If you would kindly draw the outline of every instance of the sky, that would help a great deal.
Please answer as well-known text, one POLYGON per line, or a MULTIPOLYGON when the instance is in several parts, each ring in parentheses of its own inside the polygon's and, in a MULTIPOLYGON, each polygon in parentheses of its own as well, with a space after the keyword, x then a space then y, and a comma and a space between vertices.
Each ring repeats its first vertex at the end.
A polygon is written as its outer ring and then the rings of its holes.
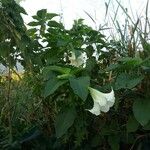
MULTIPOLYGON (((97 26, 101 24, 103 25, 104 23, 106 9, 105 5, 105 1, 107 4, 109 0, 24 0, 20 3, 22 7, 23 6, 28 14, 28 16, 23 16, 24 19, 26 23, 27 23, 32 20, 31 16, 35 15, 37 11, 38 10, 42 9, 46 9, 49 11, 47 12, 62 14, 63 18, 62 20, 64 23, 66 28, 71 28, 72 24, 73 24, 73 20, 81 18, 85 19, 85 23, 93 27, 97 26), (92 17, 96 22, 96 24, 95 24, 85 12, 86 12, 92 16, 92 17)), ((126 8, 128 8, 129 14, 133 15, 135 19, 143 14, 144 14, 145 8, 147 1, 148 0, 120 0, 121 5, 122 5, 126 8), (130 11, 131 9, 132 11, 132 12, 130 11)), ((111 14, 112 15, 113 15, 118 6, 116 2, 116 0, 110 0, 109 11, 111 14)), ((120 13, 118 13, 118 17, 121 21, 122 23, 124 18, 122 16, 121 10, 120 8, 120 13)), ((150 15, 150 10, 149 13, 150 15)))

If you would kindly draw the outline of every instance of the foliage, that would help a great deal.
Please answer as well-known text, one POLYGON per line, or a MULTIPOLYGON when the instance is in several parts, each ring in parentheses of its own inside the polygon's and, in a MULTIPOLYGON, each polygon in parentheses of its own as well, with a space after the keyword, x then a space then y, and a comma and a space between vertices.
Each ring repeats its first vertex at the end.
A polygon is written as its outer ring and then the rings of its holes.
POLYGON ((0 29, 0 62, 8 68, 8 72, 5 78, 3 75, 0 79, 0 149, 57 149, 100 149, 108 150, 130 149, 136 147, 142 148, 149 144, 148 139, 149 139, 150 109, 150 95, 149 91, 150 83, 150 78, 149 74, 150 68, 149 53, 150 44, 142 31, 137 28, 134 29, 140 34, 139 39, 143 50, 139 51, 138 47, 134 48, 134 34, 128 37, 129 43, 123 37, 119 40, 113 39, 108 39, 102 34, 101 30, 95 30, 85 24, 83 19, 76 20, 70 30, 65 29, 64 25, 56 20, 60 15, 53 13, 48 13, 46 9, 39 10, 35 16, 33 16, 33 21, 29 23, 30 29, 27 30, 19 13, 25 13, 24 9, 18 5, 12 0, 11 1, 1 0, 2 4, 0 8, 0 15, 2 19, 2 23, 0 29), (115 91, 115 96, 116 100, 115 105, 108 113, 104 113, 99 116, 95 116, 85 110, 92 108, 93 102, 88 90, 89 86, 105 92, 109 92, 112 86, 115 91), (75 53, 75 56, 85 55, 84 62, 81 66, 72 66, 69 59, 72 53, 75 53), (23 75, 18 74, 14 68, 18 61, 23 65, 24 71, 23 75), (20 80, 14 80, 11 74, 16 74, 20 80))

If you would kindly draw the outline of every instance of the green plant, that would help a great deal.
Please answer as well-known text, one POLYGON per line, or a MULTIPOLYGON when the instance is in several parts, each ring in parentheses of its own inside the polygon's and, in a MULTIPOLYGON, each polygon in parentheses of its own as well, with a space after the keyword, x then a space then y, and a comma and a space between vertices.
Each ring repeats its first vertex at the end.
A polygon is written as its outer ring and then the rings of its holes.
POLYGON ((149 43, 147 35, 148 17, 146 10, 146 26, 143 33, 139 26, 140 18, 135 24, 119 2, 117 2, 119 7, 121 7, 132 24, 132 34, 126 37, 127 31, 127 24, 123 33, 118 22, 114 17, 113 22, 120 36, 119 40, 113 38, 107 39, 105 35, 101 33, 102 30, 95 30, 85 24, 83 19, 76 20, 70 30, 67 30, 62 23, 55 20, 60 15, 53 13, 48 13, 46 9, 39 10, 35 16, 33 16, 33 21, 29 23, 30 29, 26 29, 20 14, 24 10, 13 1, 10 2, 1 0, 3 8, 0 8, 0 14, 3 20, 0 37, 1 40, 0 45, 0 62, 4 64, 9 70, 6 77, 2 76, 0 83, 0 108, 1 112, 0 123, 0 148, 4 149, 40 149, 97 149, 111 150, 142 148, 149 144, 147 141, 149 140, 150 120, 149 113, 150 109, 149 94, 150 80, 149 72, 150 68, 149 53, 149 43), (111 108, 109 112, 96 116, 86 110, 93 108, 93 97, 89 91, 89 86, 102 92, 109 92, 113 87, 115 95, 115 105, 111 108), (18 61, 24 66, 24 74, 21 76, 15 71, 14 67, 18 61), (15 82, 12 78, 12 72, 18 75, 20 80, 15 82), (11 5, 17 7, 15 11, 10 9, 11 5), (139 49, 139 42, 142 46, 142 50, 139 49), (8 35, 3 31, 8 29, 8 35), (20 23, 15 23, 17 18, 20 23), (9 19, 12 24, 7 24, 9 19), (79 64, 79 59, 83 59, 79 64))

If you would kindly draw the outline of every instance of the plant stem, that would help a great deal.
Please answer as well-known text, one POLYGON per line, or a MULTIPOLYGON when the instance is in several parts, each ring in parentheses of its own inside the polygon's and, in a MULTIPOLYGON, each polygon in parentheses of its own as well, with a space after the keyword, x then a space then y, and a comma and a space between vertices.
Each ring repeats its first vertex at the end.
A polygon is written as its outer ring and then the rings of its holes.
POLYGON ((8 107, 9 111, 8 116, 9 130, 9 141, 11 144, 13 139, 12 132, 12 122, 11 118, 12 120, 11 113, 11 101, 10 97, 11 87, 11 72, 10 67, 9 65, 8 78, 8 88, 7 97, 8 107))

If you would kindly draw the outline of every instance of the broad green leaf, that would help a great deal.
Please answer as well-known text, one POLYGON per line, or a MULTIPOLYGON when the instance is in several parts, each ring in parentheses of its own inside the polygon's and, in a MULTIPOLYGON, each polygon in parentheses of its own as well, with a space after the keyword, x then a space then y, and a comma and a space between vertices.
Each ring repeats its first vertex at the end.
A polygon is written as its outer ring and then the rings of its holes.
POLYGON ((34 21, 27 24, 30 26, 37 26, 41 24, 38 22, 34 22, 34 21))
POLYGON ((107 71, 115 70, 120 66, 117 64, 109 64, 111 65, 107 67, 106 70, 107 71))
POLYGON ((90 79, 88 76, 86 77, 73 78, 73 77, 69 79, 70 81, 70 85, 74 92, 76 94, 83 100, 85 101, 88 95, 88 88, 90 83, 90 79))
POLYGON ((142 126, 145 126, 150 120, 150 100, 146 99, 136 99, 133 105, 133 112, 136 119, 142 126))
POLYGON ((63 25, 55 21, 49 21, 48 24, 49 27, 53 27, 62 28, 63 26, 63 25))
POLYGON ((62 113, 61 111, 56 118, 55 126, 56 136, 58 138, 59 138, 64 135, 67 131, 72 125, 74 122, 76 115, 76 111, 74 107, 69 108, 65 109, 62 113))
POLYGON ((90 45, 86 47, 87 58, 88 57, 89 58, 93 57, 93 52, 94 54, 95 50, 92 45, 90 45))
POLYGON ((118 76, 115 83, 115 89, 119 90, 120 89, 124 88, 125 89, 131 89, 135 87, 137 85, 142 81, 144 77, 141 75, 142 76, 130 75, 126 73, 123 73, 119 75, 118 76))
POLYGON ((36 15, 32 16, 32 18, 39 21, 41 19, 37 16, 36 15))
POLYGON ((59 39, 57 42, 57 47, 67 46, 68 45, 68 41, 67 40, 59 39))
POLYGON ((119 61, 128 66, 128 67, 132 66, 133 67, 140 65, 142 63, 142 59, 139 57, 133 57, 135 58, 129 57, 125 57, 118 60, 119 61))
POLYGON ((74 75, 70 74, 61 74, 63 75, 59 75, 58 74, 57 79, 68 79, 74 75))
POLYGON ((127 130, 127 132, 134 132, 138 129, 139 125, 138 121, 136 120, 134 116, 130 116, 126 126, 127 130))
POLYGON ((126 85, 128 89, 132 89, 133 88, 137 85, 141 83, 141 81, 145 78, 142 76, 137 77, 133 76, 129 76, 128 80, 126 85))
POLYGON ((46 18, 50 20, 55 17, 60 15, 57 14, 55 13, 47 13, 46 18))
POLYGON ((42 70, 42 75, 45 81, 51 79, 56 78, 56 73, 50 70, 46 67, 42 70))
POLYGON ((42 9, 37 12, 37 16, 42 19, 44 19, 46 15, 47 11, 46 9, 42 9))
POLYGON ((142 128, 145 130, 150 130, 150 120, 149 123, 142 128))
POLYGON ((92 70, 92 68, 93 70, 96 64, 97 63, 95 58, 94 57, 90 57, 92 58, 86 60, 86 68, 90 73, 92 70))
POLYGON ((55 78, 51 78, 53 79, 49 79, 46 84, 45 86, 44 93, 44 97, 46 97, 52 94, 62 85, 68 81, 64 80, 59 80, 55 78))
POLYGON ((111 150, 119 150, 119 147, 120 139, 119 135, 112 135, 108 137, 108 142, 111 148, 111 150))
POLYGON ((46 70, 57 72, 63 74, 69 74, 71 71, 71 69, 66 67, 54 66, 55 65, 51 66, 45 67, 46 70))
POLYGON ((27 31, 29 34, 30 35, 34 35, 37 31, 37 29, 36 28, 32 28, 27 31))
POLYGON ((122 88, 126 88, 127 76, 127 75, 123 73, 119 75, 118 76, 116 79, 115 85, 115 89, 118 90, 122 88))

